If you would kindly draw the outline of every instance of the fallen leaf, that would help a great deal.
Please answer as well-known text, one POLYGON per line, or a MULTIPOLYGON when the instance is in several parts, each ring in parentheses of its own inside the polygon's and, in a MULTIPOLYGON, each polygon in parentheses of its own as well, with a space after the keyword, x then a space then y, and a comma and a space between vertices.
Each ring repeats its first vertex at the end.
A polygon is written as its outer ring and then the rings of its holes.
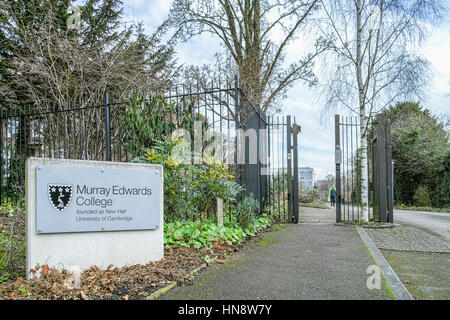
POLYGON ((82 291, 80 293, 80 298, 83 300, 89 300, 85 293, 82 291))
POLYGON ((20 287, 22 285, 23 281, 21 277, 20 277, 15 281, 14 286, 15 290, 16 289, 20 287))

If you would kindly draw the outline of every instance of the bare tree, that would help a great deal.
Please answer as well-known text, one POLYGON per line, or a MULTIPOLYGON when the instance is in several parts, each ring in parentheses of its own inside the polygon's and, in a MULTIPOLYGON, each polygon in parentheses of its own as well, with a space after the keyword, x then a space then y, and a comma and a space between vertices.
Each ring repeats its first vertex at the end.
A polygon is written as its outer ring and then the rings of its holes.
MULTIPOLYGON (((203 33, 209 33, 217 37, 221 42, 225 49, 221 57, 223 67, 218 72, 237 73, 240 77, 250 95, 261 107, 265 111, 279 98, 285 94, 287 89, 300 79, 311 85, 316 84, 317 80, 313 72, 314 60, 327 46, 327 42, 320 38, 316 40, 313 51, 285 68, 283 66, 287 46, 295 39, 300 31, 304 30, 313 12, 317 11, 317 0, 300 1, 296 0, 214 0, 175 0, 172 5, 169 18, 170 24, 178 29, 177 34, 184 40, 203 33)), ((199 70, 192 70, 192 75, 199 74, 199 70)))
POLYGON ((425 23, 439 18, 442 9, 440 1, 413 0, 409 1, 395 0, 320 0, 324 16, 319 26, 323 36, 335 43, 326 59, 327 73, 330 77, 325 89, 326 93, 326 110, 337 107, 344 107, 357 114, 360 119, 360 144, 363 156, 361 166, 362 188, 362 221, 368 221, 368 180, 367 157, 367 123, 373 113, 378 112, 396 101, 407 99, 418 100, 423 97, 429 63, 414 51, 424 37, 426 28, 425 23))
MULTIPOLYGON (((105 93, 110 92, 117 98, 123 93, 135 89, 146 92, 162 91, 170 86, 176 72, 173 48, 160 40, 166 27, 162 26, 149 36, 144 34, 141 25, 134 25, 124 29, 116 22, 120 17, 112 19, 111 13, 102 11, 95 18, 88 16, 95 22, 82 21, 80 30, 69 30, 59 8, 49 5, 49 9, 41 12, 32 12, 33 5, 23 2, 23 12, 17 12, 16 3, 0 1, 0 28, 2 45, 8 46, 7 55, 2 55, 0 60, 5 66, 6 80, 0 82, 0 102, 7 110, 10 116, 19 114, 23 115, 18 126, 17 149, 27 157, 38 150, 50 153, 50 148, 43 150, 45 144, 54 146, 52 157, 72 157, 100 160, 104 153, 104 140, 103 109, 93 107, 103 105, 105 93), (34 20, 32 28, 24 22, 24 17, 34 20), (108 25, 99 31, 95 29, 101 22, 108 25), (68 112, 75 108, 79 112, 68 112), (110 26, 108 19, 113 20, 110 26)), ((119 135, 119 119, 124 108, 111 108, 111 133, 113 137, 119 135)), ((103 0, 102 4, 108 7, 111 3, 103 0)))
POLYGON ((160 91, 170 86, 170 80, 176 71, 172 46, 161 43, 164 25, 149 36, 145 35, 140 25, 133 25, 126 29, 111 31, 112 35, 96 36, 87 46, 83 27, 75 31, 61 28, 60 23, 61 19, 53 9, 32 18, 43 22, 33 28, 28 28, 15 13, 8 3, 2 3, 2 8, 8 15, 4 28, 9 38, 21 38, 20 42, 8 41, 11 57, 8 61, 9 76, 0 89, 2 100, 14 104, 18 101, 32 105, 41 111, 47 109, 52 104, 63 106, 78 104, 81 98, 85 99, 83 103, 92 105, 101 102, 106 91, 118 93, 135 88, 148 91, 160 91))

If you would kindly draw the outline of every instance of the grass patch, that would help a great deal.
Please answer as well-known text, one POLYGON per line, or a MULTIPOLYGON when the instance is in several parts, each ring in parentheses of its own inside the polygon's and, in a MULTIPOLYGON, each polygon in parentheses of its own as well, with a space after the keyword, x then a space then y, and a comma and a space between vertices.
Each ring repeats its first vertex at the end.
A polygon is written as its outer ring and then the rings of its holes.
POLYGON ((393 228, 394 226, 393 224, 389 223, 380 222, 372 221, 367 222, 361 221, 342 221, 338 224, 342 225, 357 226, 358 226, 366 228, 393 228))
POLYGON ((448 277, 448 271, 450 268, 450 254, 444 253, 430 253, 406 251, 399 251, 382 249, 381 251, 401 280, 407 289, 412 295, 414 299, 427 300, 450 300, 450 285, 448 277))

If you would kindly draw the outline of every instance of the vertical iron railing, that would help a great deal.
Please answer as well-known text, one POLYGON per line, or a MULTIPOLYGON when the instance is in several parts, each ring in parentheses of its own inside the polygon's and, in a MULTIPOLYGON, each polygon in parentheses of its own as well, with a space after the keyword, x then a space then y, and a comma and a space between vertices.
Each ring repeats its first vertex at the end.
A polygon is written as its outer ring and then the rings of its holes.
POLYGON ((360 137, 361 131, 359 119, 358 117, 335 115, 335 153, 336 175, 336 221, 358 221, 362 212, 362 190, 360 172, 362 157, 367 156, 367 152, 363 155, 360 146, 360 137))
POLYGON ((279 115, 268 117, 268 142, 269 150, 268 173, 269 175, 268 180, 269 200, 271 211, 280 221, 291 222, 297 223, 299 218, 299 198, 298 153, 298 140, 297 136, 300 131, 300 127, 295 122, 295 117, 293 123, 290 123, 292 118, 290 116, 279 115))
POLYGON ((106 161, 112 161, 111 150, 111 145, 110 118, 110 97, 109 93, 106 93, 105 96, 105 135, 106 151, 105 149, 106 155, 106 161))
MULTIPOLYGON (((279 115, 266 116, 256 103, 249 99, 237 76, 231 81, 216 80, 204 85, 178 85, 163 93, 164 98, 175 105, 175 110, 164 110, 164 119, 176 127, 180 126, 181 115, 186 112, 188 104, 192 106, 191 110, 193 118, 202 118, 207 128, 220 132, 224 148, 223 153, 230 172, 235 172, 237 180, 243 182, 241 175, 247 165, 239 163, 240 142, 236 130, 241 129, 246 130, 250 124, 250 117, 254 117, 254 127, 257 131, 257 173, 253 182, 261 205, 261 212, 266 211, 277 216, 282 221, 295 221, 298 216, 298 157, 296 146, 295 122, 291 125, 289 116, 279 115), (292 159, 295 163, 292 169, 292 159)), ((28 156, 104 161, 130 162, 131 156, 127 151, 125 137, 120 119, 125 115, 127 104, 122 95, 107 93, 98 101, 93 101, 91 97, 81 97, 65 105, 51 104, 40 110, 33 106, 12 105, 0 108, 0 189, 1 203, 21 201, 24 192, 25 161, 28 156)), ((164 126, 164 136, 170 135, 164 126)))
POLYGON ((388 222, 393 222, 392 195, 393 191, 392 172, 392 157, 390 128, 385 115, 379 113, 375 119, 369 119, 365 128, 361 128, 359 117, 347 117, 335 115, 336 185, 337 192, 336 207, 336 221, 360 221, 362 212, 362 194, 363 190, 361 172, 361 162, 363 157, 367 157, 367 168, 368 174, 366 178, 369 189, 364 192, 368 192, 368 218, 375 221, 388 222), (366 131, 367 147, 366 151, 361 149, 361 130, 366 131))
POLYGON ((298 165, 299 161, 298 152, 298 135, 301 131, 301 126, 297 125, 294 116, 294 123, 292 127, 293 145, 292 147, 293 151, 293 208, 293 222, 298 224, 299 218, 299 174, 298 165))
POLYGON ((291 116, 288 115, 286 118, 286 132, 287 154, 287 180, 288 214, 288 221, 292 221, 293 219, 293 211, 292 182, 292 152, 291 135, 292 131, 291 122, 291 116))
POLYGON ((336 173, 335 177, 336 183, 336 222, 342 222, 341 206, 342 200, 341 201, 342 196, 341 183, 341 173, 342 155, 340 131, 340 116, 335 114, 335 159, 336 173))

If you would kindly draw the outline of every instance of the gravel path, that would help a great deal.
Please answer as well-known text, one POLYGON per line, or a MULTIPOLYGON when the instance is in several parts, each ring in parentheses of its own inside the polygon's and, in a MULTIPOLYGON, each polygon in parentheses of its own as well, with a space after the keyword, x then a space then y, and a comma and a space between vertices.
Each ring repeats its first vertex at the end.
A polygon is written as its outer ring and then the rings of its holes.
POLYGON ((399 250, 412 251, 431 252, 450 253, 450 244, 427 232, 413 226, 404 225, 400 226, 396 226, 392 228, 380 228, 382 229, 367 228, 366 231, 378 248, 382 249, 399 250))

